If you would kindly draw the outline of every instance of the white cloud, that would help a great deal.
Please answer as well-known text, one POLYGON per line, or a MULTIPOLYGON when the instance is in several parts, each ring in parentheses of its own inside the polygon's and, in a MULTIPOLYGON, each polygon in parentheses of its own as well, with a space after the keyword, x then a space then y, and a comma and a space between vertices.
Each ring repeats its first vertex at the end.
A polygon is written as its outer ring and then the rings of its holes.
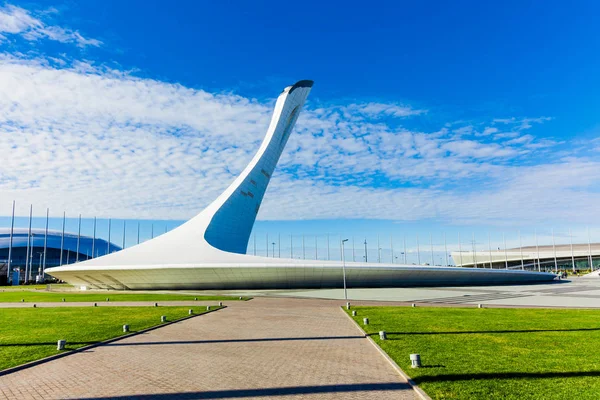
POLYGON ((459 136, 466 135, 470 135, 473 131, 473 126, 471 125, 467 125, 453 130, 452 132, 459 136))
POLYGON ((498 129, 493 127, 486 127, 482 133, 480 133, 484 136, 486 136, 494 134, 498 132, 498 129))
POLYGON ((28 10, 12 5, 7 5, 0 8, 0 35, 0 41, 7 40, 6 34, 15 35, 20 35, 28 41, 35 41, 41 39, 46 39, 66 43, 73 43, 80 47, 91 46, 99 46, 103 43, 100 40, 84 38, 78 31, 74 31, 69 29, 44 23, 41 19, 34 17, 28 10))
POLYGON ((389 116, 401 118, 425 114, 428 110, 418 109, 413 109, 412 107, 408 106, 393 104, 387 104, 371 102, 372 103, 358 104, 352 104, 346 107, 346 111, 347 111, 355 115, 357 114, 361 114, 373 117, 389 116))
MULTIPOLYGON (((4 155, 0 164, 0 214, 8 214, 12 199, 16 199, 22 215, 32 201, 38 210, 49 206, 53 212, 102 216, 186 219, 198 212, 222 191, 251 158, 263 136, 271 114, 271 105, 231 94, 211 93, 155 80, 139 78, 118 70, 109 70, 84 63, 53 67, 46 59, 30 60, 6 56, 0 57, 0 154, 4 155)), ((599 217, 597 189, 600 163, 579 158, 532 166, 511 166, 508 161, 518 159, 532 145, 545 143, 531 135, 526 142, 511 143, 456 139, 446 128, 427 133, 390 125, 377 114, 351 112, 363 106, 343 105, 314 109, 308 103, 299 120, 271 184, 259 217, 263 219, 352 218, 411 220, 436 218, 455 222, 476 220, 480 222, 532 221, 599 217)), ((522 127, 522 119, 511 122, 522 127)))
POLYGON ((512 118, 499 118, 493 119, 493 123, 508 125, 514 125, 516 130, 520 130, 519 131, 528 129, 532 127, 534 123, 541 124, 548 121, 552 121, 552 117, 522 118, 510 117, 512 118))

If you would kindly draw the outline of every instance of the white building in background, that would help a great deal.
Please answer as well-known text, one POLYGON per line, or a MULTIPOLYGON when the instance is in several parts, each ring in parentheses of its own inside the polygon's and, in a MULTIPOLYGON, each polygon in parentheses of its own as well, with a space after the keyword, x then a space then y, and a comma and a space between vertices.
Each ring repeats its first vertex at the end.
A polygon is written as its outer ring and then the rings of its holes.
POLYGON ((498 284, 550 281, 556 276, 548 273, 522 271, 384 264, 336 261, 302 260, 254 256, 245 254, 254 222, 269 182, 304 103, 314 82, 305 80, 285 88, 277 100, 273 116, 264 139, 257 153, 237 179, 212 203, 196 216, 174 230, 135 246, 107 255, 75 264, 46 269, 48 274, 82 288, 123 289, 197 289, 334 288, 343 286, 344 270, 348 287, 377 287, 498 284))
POLYGON ((590 243, 588 244, 528 246, 520 248, 501 249, 473 251, 456 251, 451 253, 455 265, 465 267, 505 269, 520 269, 540 271, 561 270, 571 271, 596 270, 600 268, 600 243, 590 243))

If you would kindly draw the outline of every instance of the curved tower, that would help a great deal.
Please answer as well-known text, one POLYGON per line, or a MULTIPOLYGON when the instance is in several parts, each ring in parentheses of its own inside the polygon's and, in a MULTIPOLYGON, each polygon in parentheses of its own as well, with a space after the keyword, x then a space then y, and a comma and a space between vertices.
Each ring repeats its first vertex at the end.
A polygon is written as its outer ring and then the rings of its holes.
POLYGON ((198 217, 210 219, 206 229, 205 238, 209 244, 221 250, 241 254, 246 253, 249 237, 268 184, 312 86, 314 82, 307 80, 302 80, 292 86, 286 87, 280 95, 276 103, 274 113, 265 137, 257 153, 250 163, 236 180, 206 209, 198 217))

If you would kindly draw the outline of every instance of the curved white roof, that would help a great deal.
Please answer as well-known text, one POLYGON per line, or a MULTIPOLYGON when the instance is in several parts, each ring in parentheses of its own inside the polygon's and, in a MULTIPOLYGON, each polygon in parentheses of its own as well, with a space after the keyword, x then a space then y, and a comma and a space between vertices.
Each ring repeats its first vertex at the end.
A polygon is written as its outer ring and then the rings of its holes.
MULTIPOLYGON (((260 257, 245 254, 252 227, 271 177, 313 83, 306 80, 285 88, 276 101, 274 112, 265 137, 255 156, 244 170, 220 196, 196 216, 177 228, 153 239, 122 251, 73 265, 47 269, 48 273, 60 279, 85 286, 141 288, 206 288, 237 287, 312 287, 332 284, 339 285, 339 269, 343 264, 338 261, 316 261, 260 257)), ((555 277, 551 274, 545 274, 509 271, 484 272, 455 268, 423 267, 356 263, 347 263, 350 281, 357 285, 361 282, 371 285, 400 284, 408 281, 407 272, 414 277, 422 276, 422 281, 439 282, 447 277, 461 275, 462 284, 492 282, 549 280, 555 277)))

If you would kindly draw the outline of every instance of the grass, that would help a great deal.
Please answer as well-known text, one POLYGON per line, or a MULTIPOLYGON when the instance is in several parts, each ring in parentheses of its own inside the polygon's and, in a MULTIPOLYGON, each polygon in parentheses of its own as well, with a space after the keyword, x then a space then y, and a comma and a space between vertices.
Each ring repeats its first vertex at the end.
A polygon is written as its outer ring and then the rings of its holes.
POLYGON ((434 399, 487 399, 491 398, 514 399, 600 399, 600 310, 512 309, 369 307, 352 307, 358 314, 354 319, 422 389, 434 399), (424 368, 411 369, 409 357, 410 353, 420 353, 424 368), (388 340, 381 341, 377 333, 382 330, 386 331, 388 340), (364 326, 362 320, 369 317, 369 325, 364 326))
POLYGON ((68 289, 72 289, 73 287, 72 285, 65 283, 59 284, 42 284, 20 285, 16 286, 8 285, 0 285, 0 290, 14 290, 18 291, 29 290, 46 290, 49 285, 53 290, 68 289))
MULTIPOLYGON (((20 290, 16 291, 8 290, 0 293, 0 302, 20 302, 22 298, 27 302, 62 302, 63 297, 66 302, 104 302, 108 298, 112 301, 192 301, 196 298, 200 301, 226 301, 239 300, 239 296, 211 296, 193 295, 150 293, 112 293, 108 292, 98 293, 74 292, 55 292, 20 290)), ((242 298, 244 301, 248 298, 242 298)))
MULTIPOLYGON (((75 307, 56 308, 0 309, 0 370, 15 366, 52 355, 57 354, 57 341, 63 339, 67 341, 66 350, 71 350, 112 338, 124 335, 121 328, 125 324, 129 324, 131 333, 161 324, 160 319, 162 315, 167 316, 167 321, 173 321, 188 316, 189 307, 91 307, 87 308, 75 307)), ((198 308, 192 308, 196 314, 206 313, 206 307, 198 308)), ((213 309, 220 308, 214 305, 213 309)))

